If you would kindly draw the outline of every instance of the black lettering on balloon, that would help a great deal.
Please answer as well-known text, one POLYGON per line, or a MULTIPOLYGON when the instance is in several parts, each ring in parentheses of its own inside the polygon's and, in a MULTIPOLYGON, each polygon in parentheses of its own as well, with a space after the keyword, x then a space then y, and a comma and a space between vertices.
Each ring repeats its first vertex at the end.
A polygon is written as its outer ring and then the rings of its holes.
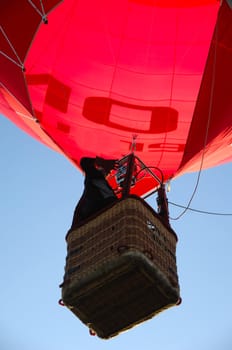
POLYGON ((68 109, 68 106, 71 92, 71 88, 67 85, 62 82, 51 75, 49 74, 27 74, 26 77, 28 85, 47 85, 47 88, 45 98, 45 103, 46 103, 62 113, 66 113, 68 109))
MULTIPOLYGON (((104 97, 87 97, 84 102, 83 111, 83 116, 87 119, 97 124, 104 125, 118 130, 127 131, 131 133, 137 133, 156 134, 165 133, 173 131, 177 129, 178 119, 178 112, 174 109, 169 107, 161 106, 144 106, 127 103, 115 100, 110 98, 104 97), (131 126, 120 124, 115 122, 111 120, 111 110, 113 105, 120 106, 124 112, 124 116, 127 109, 141 111, 149 111, 151 114, 150 124, 148 130, 142 130, 138 128, 131 126)), ((139 120, 140 123, 143 120, 139 120)))

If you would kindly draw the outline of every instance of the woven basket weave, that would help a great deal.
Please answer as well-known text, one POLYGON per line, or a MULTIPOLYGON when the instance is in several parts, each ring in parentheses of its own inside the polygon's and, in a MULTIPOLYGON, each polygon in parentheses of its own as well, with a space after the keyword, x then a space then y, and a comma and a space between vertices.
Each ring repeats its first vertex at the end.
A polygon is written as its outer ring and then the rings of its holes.
POLYGON ((179 299, 179 288, 176 263, 176 249, 177 237, 173 230, 164 224, 153 210, 141 199, 133 195, 120 201, 83 225, 66 236, 68 251, 66 261, 64 281, 62 285, 62 299, 66 306, 88 326, 93 329, 100 338, 109 338, 153 316, 159 312, 177 303, 179 299))

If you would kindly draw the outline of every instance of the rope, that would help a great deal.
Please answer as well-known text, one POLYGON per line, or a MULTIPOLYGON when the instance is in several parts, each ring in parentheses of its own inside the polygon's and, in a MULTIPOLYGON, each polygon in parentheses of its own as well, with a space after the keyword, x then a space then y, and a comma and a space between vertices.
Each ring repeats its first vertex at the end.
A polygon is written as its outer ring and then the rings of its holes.
POLYGON ((214 56, 213 65, 212 80, 210 92, 209 110, 206 128, 204 141, 202 153, 201 161, 196 182, 195 187, 187 205, 182 212, 178 216, 174 218, 169 218, 173 220, 177 220, 179 219, 186 213, 189 208, 192 201, 197 191, 202 171, 205 154, 208 137, 210 123, 212 115, 213 99, 215 83, 216 69, 217 48, 218 29, 218 25, 217 24, 215 31, 215 43, 214 56))
MULTIPOLYGON (((217 212, 205 211, 201 210, 188 207, 188 210, 199 213, 203 214, 219 216, 232 216, 232 213, 221 213, 217 212)), ((168 203, 174 206, 182 208, 186 208, 185 206, 175 203, 168 201, 168 203)))

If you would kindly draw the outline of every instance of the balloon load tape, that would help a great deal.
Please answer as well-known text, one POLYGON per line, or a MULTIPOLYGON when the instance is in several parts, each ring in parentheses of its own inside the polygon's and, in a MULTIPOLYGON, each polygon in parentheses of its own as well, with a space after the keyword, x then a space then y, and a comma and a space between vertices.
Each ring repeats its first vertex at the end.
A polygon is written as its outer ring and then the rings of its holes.
POLYGON ((130 196, 119 201, 114 205, 75 230, 70 232, 66 238, 68 251, 66 261, 64 281, 62 285, 62 301, 79 319, 101 338, 110 338, 154 316, 164 310, 179 303, 180 297, 176 261, 176 249, 177 237, 174 231, 162 221, 158 215, 141 198, 134 196, 130 196))

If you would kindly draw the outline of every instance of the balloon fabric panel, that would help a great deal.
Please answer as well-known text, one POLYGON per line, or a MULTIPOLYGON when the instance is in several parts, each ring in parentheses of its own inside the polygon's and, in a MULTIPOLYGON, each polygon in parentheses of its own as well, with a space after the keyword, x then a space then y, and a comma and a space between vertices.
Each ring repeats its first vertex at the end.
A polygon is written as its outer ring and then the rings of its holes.
MULTIPOLYGON (((219 10, 221 20, 231 15, 228 5, 224 3, 220 9, 218 1, 190 1, 187 6, 183 1, 164 2, 158 1, 92 1, 82 1, 67 0, 60 3, 52 1, 48 8, 48 24, 41 23, 37 32, 32 35, 33 39, 25 58, 21 55, 26 70, 24 73, 5 56, 0 56, 5 65, 15 65, 9 77, 1 70, 0 106, 3 113, 24 130, 49 146, 63 153, 78 166, 81 156, 99 156, 107 158, 120 158, 131 151, 133 135, 136 135, 136 153, 147 166, 161 168, 165 180, 174 176, 180 167, 184 168, 200 151, 195 137, 196 133, 197 108, 203 111, 205 106, 199 93, 203 75, 206 82, 211 80, 210 66, 212 60, 207 58, 219 10), (187 138, 190 130, 190 142, 187 138), (190 129, 194 114, 193 125, 190 129)), ((153 189, 157 184, 149 177, 136 185, 135 193, 141 195, 153 189)), ((228 119, 224 119, 220 127, 222 132, 229 127, 228 119)), ((223 161, 222 154, 207 165, 211 166, 223 161)), ((210 143, 219 135, 213 131, 209 131, 210 143)), ((218 122, 213 116, 211 130, 216 130, 218 122)), ((230 51, 220 53, 229 63, 230 51)), ((220 74, 226 79, 226 70, 220 65, 220 74)), ((225 26, 232 27, 227 19, 225 26)), ((216 80, 219 87, 223 82, 216 80)), ((192 165, 183 170, 191 170, 192 165)), ((7 52, 5 40, 3 47, 7 52)), ((11 17, 5 15, 9 22, 11 17)))

